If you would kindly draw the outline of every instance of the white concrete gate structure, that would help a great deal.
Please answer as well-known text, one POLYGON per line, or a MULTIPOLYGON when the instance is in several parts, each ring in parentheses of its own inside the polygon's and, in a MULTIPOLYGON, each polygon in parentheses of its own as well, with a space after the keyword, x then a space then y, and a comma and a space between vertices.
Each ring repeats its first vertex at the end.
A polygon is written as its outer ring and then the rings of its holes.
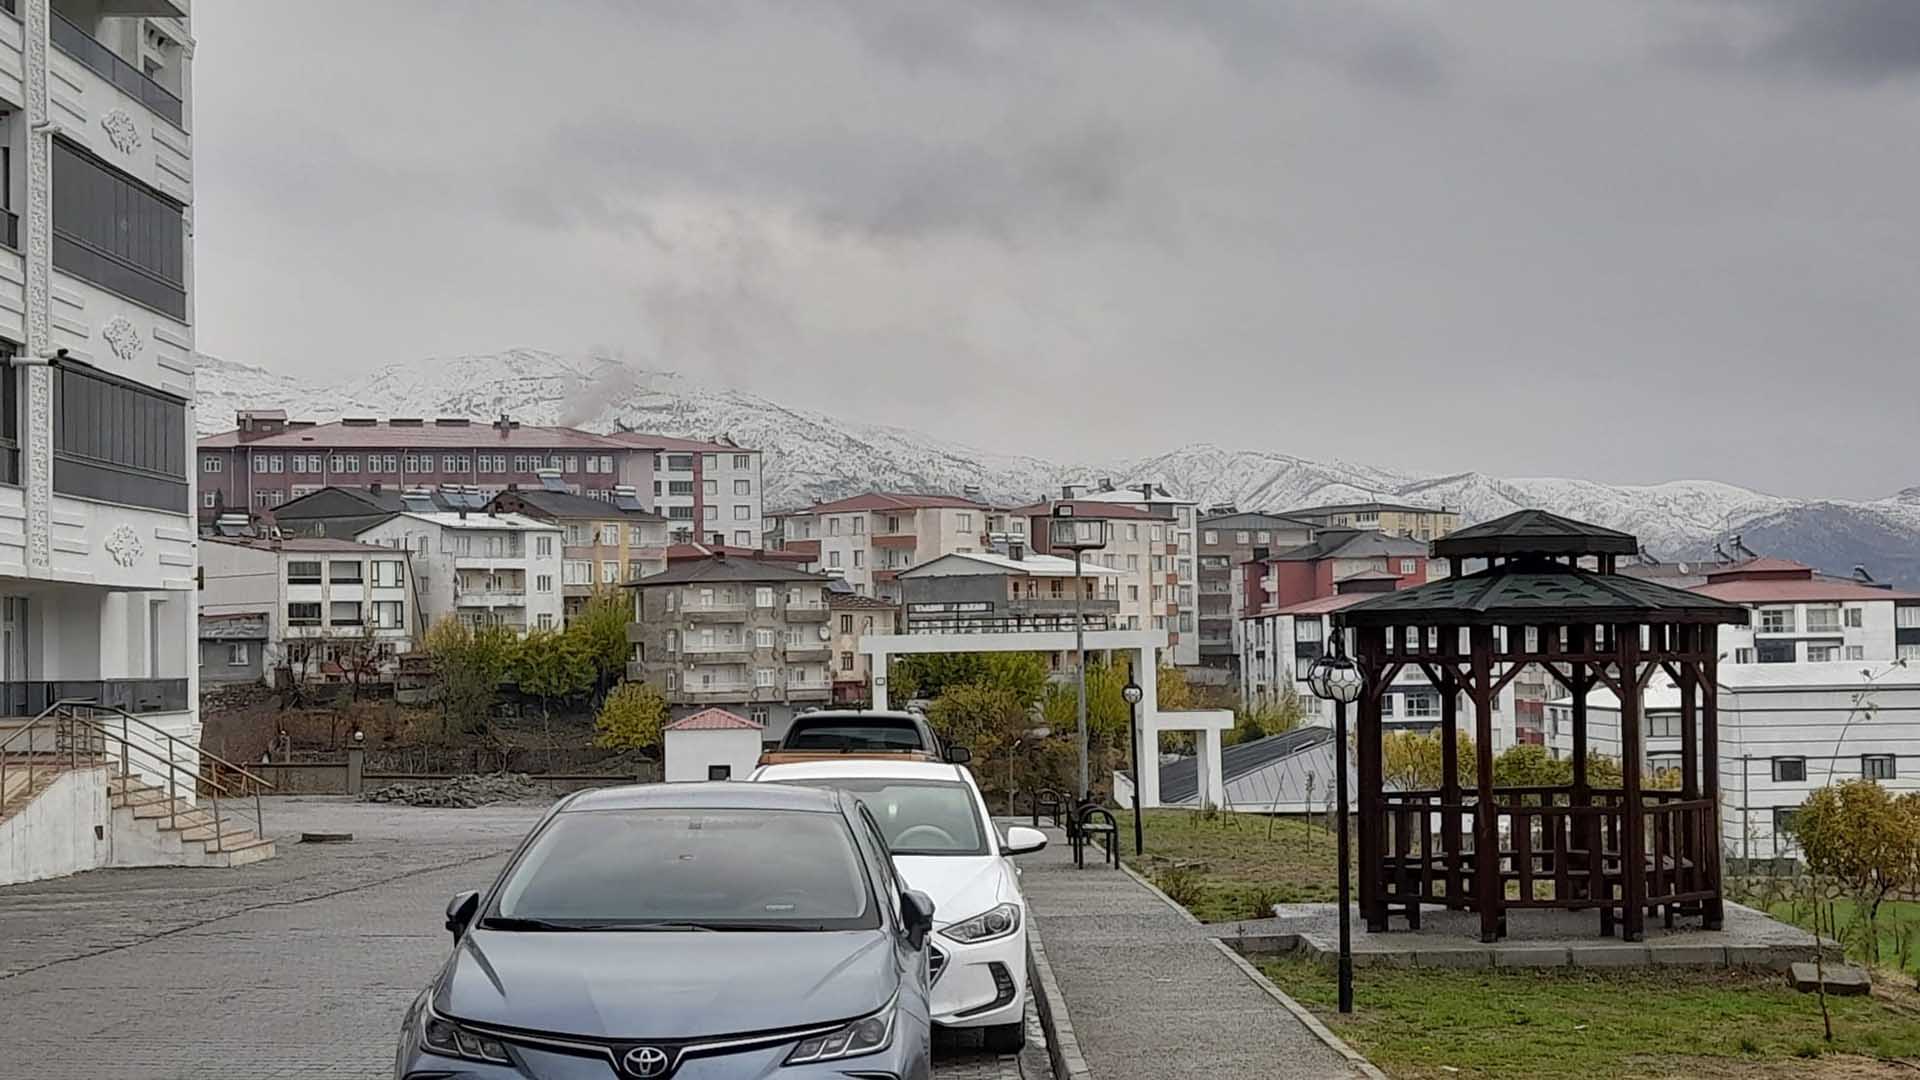
MULTIPOLYGON (((1222 733, 1234 726, 1231 710, 1187 710, 1162 712, 1157 706, 1157 653, 1168 644, 1165 630, 1088 630, 1084 632, 1085 653, 1130 653, 1134 678, 1144 691, 1139 708, 1141 763, 1140 802, 1144 808, 1160 807, 1158 758, 1159 734, 1164 731, 1198 731, 1205 800, 1218 807, 1225 802, 1221 763, 1222 733)), ((986 633, 919 633, 863 636, 858 647, 872 661, 874 709, 889 709, 887 678, 889 658, 896 655, 1007 652, 1074 653, 1077 635, 1071 629, 1055 631, 1025 631, 986 633)))

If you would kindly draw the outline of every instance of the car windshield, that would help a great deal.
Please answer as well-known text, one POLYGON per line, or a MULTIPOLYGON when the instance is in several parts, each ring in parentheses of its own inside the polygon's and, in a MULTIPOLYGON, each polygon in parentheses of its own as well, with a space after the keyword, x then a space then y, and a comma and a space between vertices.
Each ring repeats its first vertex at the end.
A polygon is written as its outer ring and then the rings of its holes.
POLYGON ((984 828, 972 789, 964 783, 873 778, 837 778, 790 782, 812 786, 834 787, 854 794, 868 807, 894 855, 983 855, 988 853, 984 828))
POLYGON ((786 738, 782 748, 792 750, 853 752, 874 750, 909 751, 927 749, 918 728, 909 722, 883 719, 865 720, 849 719, 806 725, 799 721, 786 738))
POLYGON ((562 812, 543 830, 511 872, 487 924, 501 929, 644 929, 651 925, 720 929, 816 930, 864 929, 879 926, 878 913, 851 833, 841 815, 806 810, 646 810, 562 812))

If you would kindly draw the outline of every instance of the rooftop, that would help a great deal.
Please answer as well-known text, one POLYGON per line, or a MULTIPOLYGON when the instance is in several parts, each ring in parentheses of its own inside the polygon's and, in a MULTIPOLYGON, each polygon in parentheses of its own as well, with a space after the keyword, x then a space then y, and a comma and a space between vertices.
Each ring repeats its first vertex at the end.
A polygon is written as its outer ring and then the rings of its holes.
POLYGON ((1254 511, 1236 511, 1201 517, 1198 521, 1202 527, 1233 529, 1244 528, 1252 529, 1269 528, 1319 528, 1316 522, 1274 513, 1254 511))
MULTIPOLYGON (((1074 560, 1048 555, 1028 555, 1020 559, 992 553, 951 553, 902 571, 899 576, 903 578, 938 576, 924 571, 960 560, 978 565, 980 574, 999 573, 1038 577, 1075 577, 1074 560)), ((1080 577, 1107 576, 1120 576, 1120 571, 1096 565, 1089 561, 1082 563, 1079 572, 1080 577)))
POLYGON ((1321 615, 1343 610, 1363 601, 1377 597, 1382 594, 1367 592, 1351 592, 1332 595, 1299 602, 1276 610, 1255 613, 1259 615, 1321 615))
POLYGON ((875 492, 815 505, 808 510, 796 512, 817 514, 874 511, 908 511, 926 508, 946 508, 988 510, 988 505, 974 499, 956 496, 903 493, 881 493, 875 492))
POLYGON ((666 520, 663 515, 636 507, 624 508, 612 501, 539 488, 508 490, 495 497, 495 501, 508 498, 516 498, 542 515, 558 519, 581 520, 607 520, 620 519, 636 521, 662 522, 666 520))
POLYGON ((1331 504, 1283 511, 1284 516, 1313 518, 1343 513, 1372 512, 1387 512, 1433 514, 1455 512, 1445 508, 1377 501, 1340 504, 1331 504))
POLYGON ((1173 514, 1170 509, 1154 509, 1144 506, 1098 501, 1082 498, 1067 500, 1046 500, 1007 511, 1011 514, 1033 516, 1053 514, 1056 508, 1065 506, 1072 510, 1072 516, 1091 518, 1172 520, 1173 514))
POLYGON ((670 559, 666 570, 629 583, 627 587, 636 587, 713 582, 826 582, 825 575, 806 572, 778 563, 715 553, 702 558, 670 559))
POLYGON ((1466 558, 1519 555, 1577 556, 1586 555, 1636 555, 1639 549, 1638 540, 1631 534, 1571 519, 1537 509, 1515 511, 1494 520, 1454 531, 1432 542, 1432 551, 1435 557, 1466 558))
POLYGON ((719 708, 710 708, 689 715, 666 725, 663 731, 763 730, 767 725, 719 708))
POLYGON ((719 453, 759 453, 759 451, 739 446, 731 442, 690 439, 638 432, 618 431, 607 434, 604 438, 633 448, 654 449, 672 452, 719 453))
POLYGON ((1468 625, 1532 624, 1556 619, 1582 623, 1659 621, 1746 624, 1749 618, 1744 608, 1693 592, 1627 576, 1598 573, 1543 559, 1521 557, 1470 575, 1451 577, 1399 591, 1363 595, 1366 599, 1341 613, 1343 626, 1468 625))
POLYGON ((801 564, 812 562, 817 556, 805 552, 743 548, 729 545, 716 545, 697 543, 678 543, 667 547, 666 558, 670 563, 688 559, 706 559, 719 552, 727 557, 774 563, 786 563, 801 564))
POLYGON ((515 423, 503 428, 496 421, 459 419, 345 420, 319 424, 291 426, 283 432, 242 440, 238 429, 199 439, 199 449, 217 449, 241 446, 286 450, 382 448, 513 449, 632 449, 634 445, 573 428, 519 425, 515 423))
POLYGON ((550 522, 542 521, 518 514, 495 514, 483 512, 469 512, 464 514, 454 511, 408 511, 398 515, 417 519, 450 529, 559 532, 559 527, 550 522))
POLYGON ((829 606, 834 609, 853 610, 874 610, 897 611, 900 605, 855 593, 834 591, 829 593, 827 598, 829 606))
MULTIPOLYGON (((1333 733, 1329 727, 1308 726, 1226 747, 1221 752, 1222 781, 1229 782, 1275 762, 1331 741, 1333 733)), ((1167 803, 1180 803, 1197 797, 1199 793, 1198 766, 1196 757, 1189 756, 1160 766, 1160 798, 1167 803)))
POLYGON ((1377 530, 1339 528, 1322 530, 1311 543, 1269 556, 1274 561, 1317 561, 1332 558, 1366 558, 1379 556, 1411 558, 1425 558, 1429 548, 1424 542, 1388 536, 1377 530))
POLYGON ((396 553, 394 548, 337 538, 317 537, 286 537, 281 539, 216 536, 202 536, 207 542, 250 548, 257 550, 293 553, 378 553, 391 556, 396 553))

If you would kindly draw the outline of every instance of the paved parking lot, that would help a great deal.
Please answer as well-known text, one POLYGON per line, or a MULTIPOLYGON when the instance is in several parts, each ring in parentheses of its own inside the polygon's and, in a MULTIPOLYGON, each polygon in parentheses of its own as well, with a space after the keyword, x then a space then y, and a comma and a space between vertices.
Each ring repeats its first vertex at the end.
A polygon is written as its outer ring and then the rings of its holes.
MULTIPOLYGON (((202 1080, 389 1076, 399 1016, 445 955, 449 943, 439 923, 446 899, 462 889, 483 887, 541 810, 530 806, 442 810, 355 804, 340 800, 288 798, 268 803, 268 832, 281 838, 302 831, 350 831, 353 844, 303 845, 283 840, 278 858, 234 870, 165 869, 106 871, 0 890, 0 1080, 202 1080)), ((1018 1066, 961 1043, 943 1046, 935 1066, 939 1080, 1018 1080, 1018 1066)))

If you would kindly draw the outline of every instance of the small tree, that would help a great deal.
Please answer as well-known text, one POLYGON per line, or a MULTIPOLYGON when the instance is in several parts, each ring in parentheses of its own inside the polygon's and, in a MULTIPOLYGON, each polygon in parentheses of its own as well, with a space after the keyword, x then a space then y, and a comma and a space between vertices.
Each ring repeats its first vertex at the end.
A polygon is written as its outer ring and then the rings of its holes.
POLYGON ((608 695, 595 720, 595 746, 617 749, 650 749, 660 745, 668 711, 667 703, 657 688, 645 682, 623 682, 608 695))
POLYGON ((521 690, 538 698, 541 703, 543 721, 549 718, 551 702, 556 698, 566 699, 586 691, 594 685, 595 671, 582 638, 578 635, 547 630, 534 630, 518 643, 514 654, 513 674, 521 690))
POLYGON ((1879 907, 1891 895, 1920 886, 1920 795, 1909 794, 1896 799, 1877 783, 1862 779, 1821 788, 1810 795, 1796 816, 1793 828, 1810 871, 1830 879, 1853 898, 1857 915, 1866 919, 1866 956, 1871 961, 1879 960, 1877 922, 1879 907))
POLYGON ((591 684, 596 693, 604 693, 617 674, 622 671, 630 653, 627 632, 633 609, 628 597, 619 589, 602 588, 597 590, 586 605, 571 621, 565 631, 575 650, 591 669, 591 684))
POLYGON ((499 685, 512 664, 516 643, 512 632, 499 625, 473 627, 450 617, 433 624, 423 640, 424 650, 433 658, 438 694, 449 736, 457 731, 475 732, 483 727, 497 697, 499 685))

